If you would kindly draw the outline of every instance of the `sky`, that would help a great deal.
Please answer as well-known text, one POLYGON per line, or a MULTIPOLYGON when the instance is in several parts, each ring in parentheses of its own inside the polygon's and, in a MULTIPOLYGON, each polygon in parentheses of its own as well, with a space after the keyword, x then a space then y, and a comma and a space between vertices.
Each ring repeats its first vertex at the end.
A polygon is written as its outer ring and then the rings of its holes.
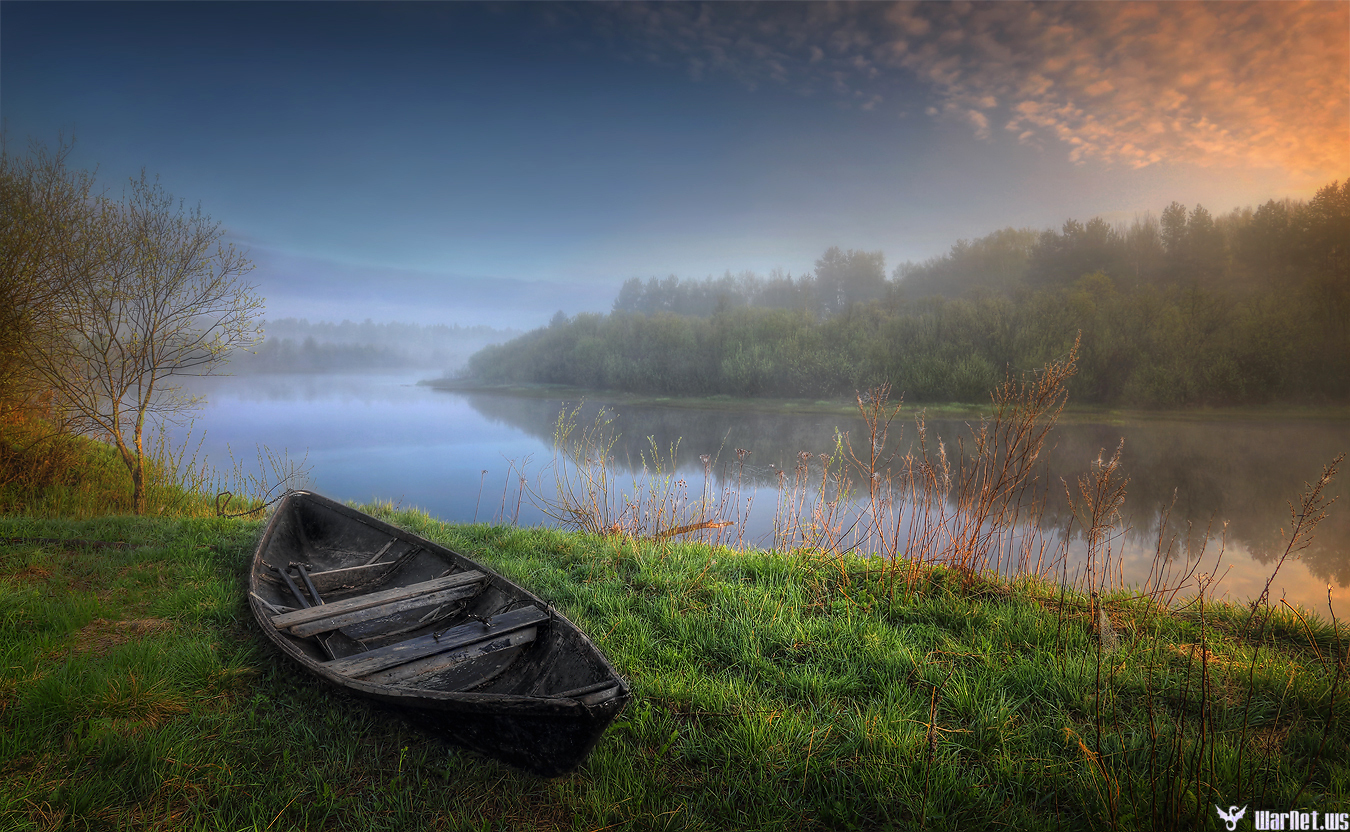
POLYGON ((111 194, 143 169, 218 222, 257 266, 247 277, 267 299, 267 316, 530 327, 544 324, 554 312, 606 311, 624 279, 670 275, 698 279, 731 271, 807 273, 828 247, 885 252, 887 268, 941 254, 954 242, 1006 227, 1057 228, 1068 218, 1125 221, 1178 201, 1219 213, 1278 197, 1304 198, 1350 174, 1350 2, 784 3, 18 2, 0 1, 0 119, 9 153, 74 137, 73 164, 96 172, 111 194))

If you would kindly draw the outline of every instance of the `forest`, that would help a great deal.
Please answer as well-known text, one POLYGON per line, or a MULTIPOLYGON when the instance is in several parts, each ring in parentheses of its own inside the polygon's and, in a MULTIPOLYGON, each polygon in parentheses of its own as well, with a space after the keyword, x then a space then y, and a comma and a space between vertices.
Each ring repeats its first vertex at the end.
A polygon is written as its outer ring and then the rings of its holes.
POLYGON ((549 325, 477 353, 468 360, 468 376, 487 383, 547 383, 644 393, 829 398, 885 384, 910 401, 983 401, 996 382, 1065 354, 1080 336, 1079 371, 1070 392, 1077 403, 1155 407, 1218 406, 1280 402, 1326 404, 1350 402, 1350 184, 1349 180, 1324 186, 1309 200, 1274 200, 1221 215, 1177 202, 1127 223, 1067 220, 1058 231, 1005 228, 974 240, 959 240, 946 253, 921 263, 905 262, 886 275, 884 253, 829 248, 806 275, 727 273, 718 279, 630 279, 621 287, 610 314, 556 315, 549 325))

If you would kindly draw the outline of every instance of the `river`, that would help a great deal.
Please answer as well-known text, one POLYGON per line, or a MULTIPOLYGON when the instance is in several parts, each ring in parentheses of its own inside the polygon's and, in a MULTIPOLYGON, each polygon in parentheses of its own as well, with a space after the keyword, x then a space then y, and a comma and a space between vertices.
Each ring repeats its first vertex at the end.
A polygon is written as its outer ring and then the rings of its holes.
MULTIPOLYGON (((192 379, 191 390, 207 397, 194 422, 190 445, 218 469, 229 469, 231 454, 256 470, 258 445, 306 462, 311 488, 330 497, 361 502, 387 500, 452 522, 501 521, 530 525, 552 521, 529 493, 555 498, 553 433, 563 401, 541 397, 444 391, 416 385, 416 375, 269 375, 192 379)), ((1143 584, 1161 535, 1175 569, 1202 557, 1197 572, 1220 575, 1216 594, 1242 601, 1259 595, 1285 547, 1281 536, 1306 482, 1315 481, 1335 455, 1350 451, 1350 422, 1276 419, 1227 415, 1212 418, 1156 417, 1109 424, 1065 420, 1051 433, 1037 476, 1050 490, 1039 522, 1053 541, 1069 519, 1064 494, 1101 454, 1108 458, 1123 439, 1119 477, 1129 478, 1121 514, 1123 532, 1112 540, 1125 584, 1143 584)), ((781 512, 779 484, 791 481, 802 452, 811 453, 812 478, 820 473, 819 454, 834 451, 836 431, 865 437, 862 421, 848 415, 712 403, 706 408, 611 404, 608 408, 620 472, 637 467, 654 442, 664 457, 678 440, 677 477, 691 499, 739 486, 737 500, 723 516, 735 516, 738 526, 719 532, 724 543, 771 544, 776 514, 781 512)), ((1339 617, 1350 611, 1350 504, 1338 500, 1317 530, 1313 543, 1281 566, 1271 586, 1272 603, 1284 598, 1326 617, 1330 583, 1339 617)), ((971 430, 970 420, 927 419, 929 446, 940 437, 950 452, 971 430)), ((909 449, 914 438, 913 409, 907 407, 893 426, 889 448, 909 449)), ((579 416, 584 425, 607 403, 599 393, 579 416)), ((1348 471, 1329 490, 1342 494, 1348 471)))

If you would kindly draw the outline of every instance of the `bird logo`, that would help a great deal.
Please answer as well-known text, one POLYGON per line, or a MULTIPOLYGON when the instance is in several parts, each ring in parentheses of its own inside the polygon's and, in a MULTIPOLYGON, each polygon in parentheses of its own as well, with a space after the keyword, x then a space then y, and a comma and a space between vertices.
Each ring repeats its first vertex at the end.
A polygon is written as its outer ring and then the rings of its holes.
POLYGON ((1236 831, 1237 823, 1245 814, 1247 807, 1245 806, 1240 809, 1236 805, 1231 805, 1227 811, 1216 805, 1216 810, 1221 820, 1227 824, 1227 829, 1231 832, 1236 831))

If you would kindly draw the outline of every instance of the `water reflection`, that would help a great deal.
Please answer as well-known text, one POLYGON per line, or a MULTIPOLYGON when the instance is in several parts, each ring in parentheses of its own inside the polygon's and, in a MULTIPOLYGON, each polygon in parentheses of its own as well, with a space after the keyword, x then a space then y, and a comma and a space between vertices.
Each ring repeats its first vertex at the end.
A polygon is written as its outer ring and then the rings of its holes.
MULTIPOLYGON (((196 423, 196 437, 206 431, 202 450, 218 467, 227 460, 226 446, 238 457, 252 458, 255 442, 308 457, 314 489, 341 500, 385 499, 423 508, 448 521, 503 519, 532 525, 548 518, 520 494, 515 464, 538 476, 552 457, 552 438, 562 401, 553 399, 437 391, 414 386, 415 376, 288 375, 194 380, 193 388, 209 398, 196 423)), ((1123 437, 1122 470, 1130 479, 1123 515, 1130 531, 1122 544, 1127 581, 1141 582, 1147 573, 1164 515, 1169 519, 1161 534, 1182 566, 1200 550, 1217 553, 1219 532, 1226 526, 1223 590, 1240 600, 1258 595, 1284 547, 1279 531, 1289 523, 1288 504, 1334 455, 1350 450, 1350 426, 1343 422, 1157 421, 1124 425, 1064 424, 1052 434, 1039 484, 1049 494, 1041 524, 1051 536, 1068 523, 1064 486, 1084 474, 1103 449, 1109 454, 1123 437)), ((711 456, 710 484, 718 489, 739 475, 755 505, 748 527, 736 529, 751 543, 770 540, 780 469, 792 471, 798 452, 831 453, 838 433, 863 436, 862 420, 838 415, 744 410, 617 405, 612 408, 616 459, 637 466, 652 437, 661 450, 679 442, 680 472, 695 494, 703 484, 702 453, 711 456), (749 450, 742 471, 735 464, 735 448, 749 450)), ((1337 503, 1300 561, 1284 565, 1271 593, 1326 612, 1326 583, 1350 586, 1350 506, 1337 503)), ((970 429, 964 421, 929 420, 929 443, 940 437, 951 449, 970 429)), ((914 440, 912 417, 903 414, 891 436, 891 446, 903 452, 914 440)), ((588 402, 580 418, 588 421, 605 402, 588 402)), ((1331 490, 1344 493, 1343 480, 1331 490)))
MULTIPOLYGON (((1048 531, 1067 527, 1069 518, 1065 493, 1104 451, 1108 457, 1124 438, 1121 471, 1130 480, 1122 513, 1127 526, 1126 559, 1144 571, 1159 545, 1180 559, 1206 551, 1215 556, 1224 542, 1228 553, 1219 570, 1232 569, 1224 584, 1232 594, 1258 594, 1286 546, 1280 531, 1290 525, 1290 504, 1336 455, 1350 450, 1350 427, 1343 422, 1304 422, 1153 420, 1121 425, 1060 424, 1041 456, 1045 464, 1037 486, 1049 493, 1041 523, 1048 531)), ((740 475, 763 491, 777 489, 780 470, 792 471, 798 452, 833 453, 838 435, 846 434, 858 449, 866 447, 866 427, 860 417, 623 405, 591 402, 580 417, 586 421, 601 407, 612 408, 617 457, 637 465, 651 438, 663 450, 678 440, 684 474, 693 478, 701 473, 696 457, 704 453, 716 456, 718 484, 740 475), (743 473, 734 467, 734 448, 751 450, 743 473)), ((1337 504, 1300 558, 1308 574, 1297 593, 1308 603, 1325 609, 1325 584, 1350 585, 1350 507, 1337 504)), ((458 394, 488 418, 514 425, 544 442, 551 441, 561 402, 487 394, 458 394)), ((970 441, 970 421, 931 419, 926 421, 930 449, 940 438, 954 454, 959 440, 970 441)), ((902 454, 915 449, 914 417, 904 411, 892 428, 888 447, 902 454)))

